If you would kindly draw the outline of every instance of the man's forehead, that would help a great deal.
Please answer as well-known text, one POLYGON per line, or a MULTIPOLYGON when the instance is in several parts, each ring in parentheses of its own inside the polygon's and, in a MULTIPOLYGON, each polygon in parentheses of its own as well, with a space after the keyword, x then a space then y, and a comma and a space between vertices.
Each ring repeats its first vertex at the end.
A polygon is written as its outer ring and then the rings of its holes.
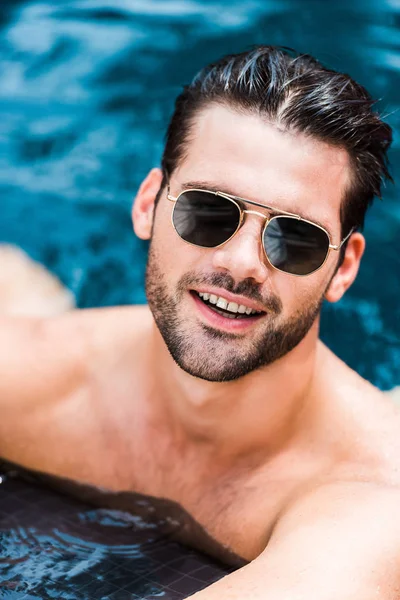
POLYGON ((198 115, 194 123, 183 161, 176 172, 180 183, 202 182, 229 193, 292 212, 297 212, 306 218, 319 218, 326 223, 326 219, 338 218, 341 201, 350 179, 350 160, 346 150, 328 145, 304 134, 284 132, 256 115, 242 113, 223 106, 210 106, 198 115))

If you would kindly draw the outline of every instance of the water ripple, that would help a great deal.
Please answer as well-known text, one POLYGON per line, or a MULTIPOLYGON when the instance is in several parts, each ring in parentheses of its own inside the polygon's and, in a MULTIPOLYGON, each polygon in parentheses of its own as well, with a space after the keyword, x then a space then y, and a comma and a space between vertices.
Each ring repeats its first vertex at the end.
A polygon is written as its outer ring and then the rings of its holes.
POLYGON ((155 593, 166 598, 174 598, 173 581, 178 581, 191 570, 198 590, 208 582, 222 576, 230 571, 198 553, 189 550, 169 540, 163 521, 149 521, 135 514, 121 510, 91 507, 55 493, 49 489, 27 484, 11 473, 2 477, 0 503, 0 578, 2 594, 30 593, 45 599, 54 597, 87 599, 94 598, 120 590, 146 597, 155 593), (165 564, 171 565, 165 570, 165 564))

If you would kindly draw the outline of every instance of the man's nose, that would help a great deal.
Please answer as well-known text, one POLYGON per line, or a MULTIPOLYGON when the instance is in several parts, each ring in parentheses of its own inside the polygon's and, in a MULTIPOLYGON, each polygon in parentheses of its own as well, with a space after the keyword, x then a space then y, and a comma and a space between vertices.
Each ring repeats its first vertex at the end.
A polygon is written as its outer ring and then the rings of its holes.
POLYGON ((261 241, 261 234, 266 222, 257 215, 245 215, 245 221, 239 230, 229 241, 214 251, 213 260, 213 267, 228 270, 235 280, 245 279, 250 277, 260 283, 264 282, 268 276, 268 269, 267 262, 261 241))

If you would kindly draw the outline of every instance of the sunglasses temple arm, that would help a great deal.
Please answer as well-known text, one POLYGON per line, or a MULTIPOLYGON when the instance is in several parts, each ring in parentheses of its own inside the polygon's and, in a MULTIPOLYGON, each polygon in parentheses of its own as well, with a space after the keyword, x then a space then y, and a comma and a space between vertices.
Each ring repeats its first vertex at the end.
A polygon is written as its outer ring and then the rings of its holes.
POLYGON ((170 193, 170 182, 169 175, 165 167, 163 167, 163 174, 165 177, 167 185, 167 199, 175 202, 178 199, 176 198, 171 196, 170 193))
POLYGON ((348 234, 341 242, 339 245, 330 245, 329 247, 334 250, 340 250, 344 244, 350 237, 354 232, 355 230, 355 228, 353 227, 348 234))

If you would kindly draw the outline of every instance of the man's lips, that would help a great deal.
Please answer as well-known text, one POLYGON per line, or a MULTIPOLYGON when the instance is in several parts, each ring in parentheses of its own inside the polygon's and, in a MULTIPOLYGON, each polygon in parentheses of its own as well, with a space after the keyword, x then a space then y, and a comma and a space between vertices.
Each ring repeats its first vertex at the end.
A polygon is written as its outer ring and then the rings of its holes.
POLYGON ((253 326, 260 319, 265 316, 265 312, 260 314, 250 315, 244 315, 240 314, 239 317, 231 318, 215 311, 200 298, 196 292, 192 291, 191 290, 190 295, 194 302, 197 309, 200 313, 203 319, 205 319, 208 325, 215 328, 224 330, 228 332, 237 333, 243 332, 253 326))

